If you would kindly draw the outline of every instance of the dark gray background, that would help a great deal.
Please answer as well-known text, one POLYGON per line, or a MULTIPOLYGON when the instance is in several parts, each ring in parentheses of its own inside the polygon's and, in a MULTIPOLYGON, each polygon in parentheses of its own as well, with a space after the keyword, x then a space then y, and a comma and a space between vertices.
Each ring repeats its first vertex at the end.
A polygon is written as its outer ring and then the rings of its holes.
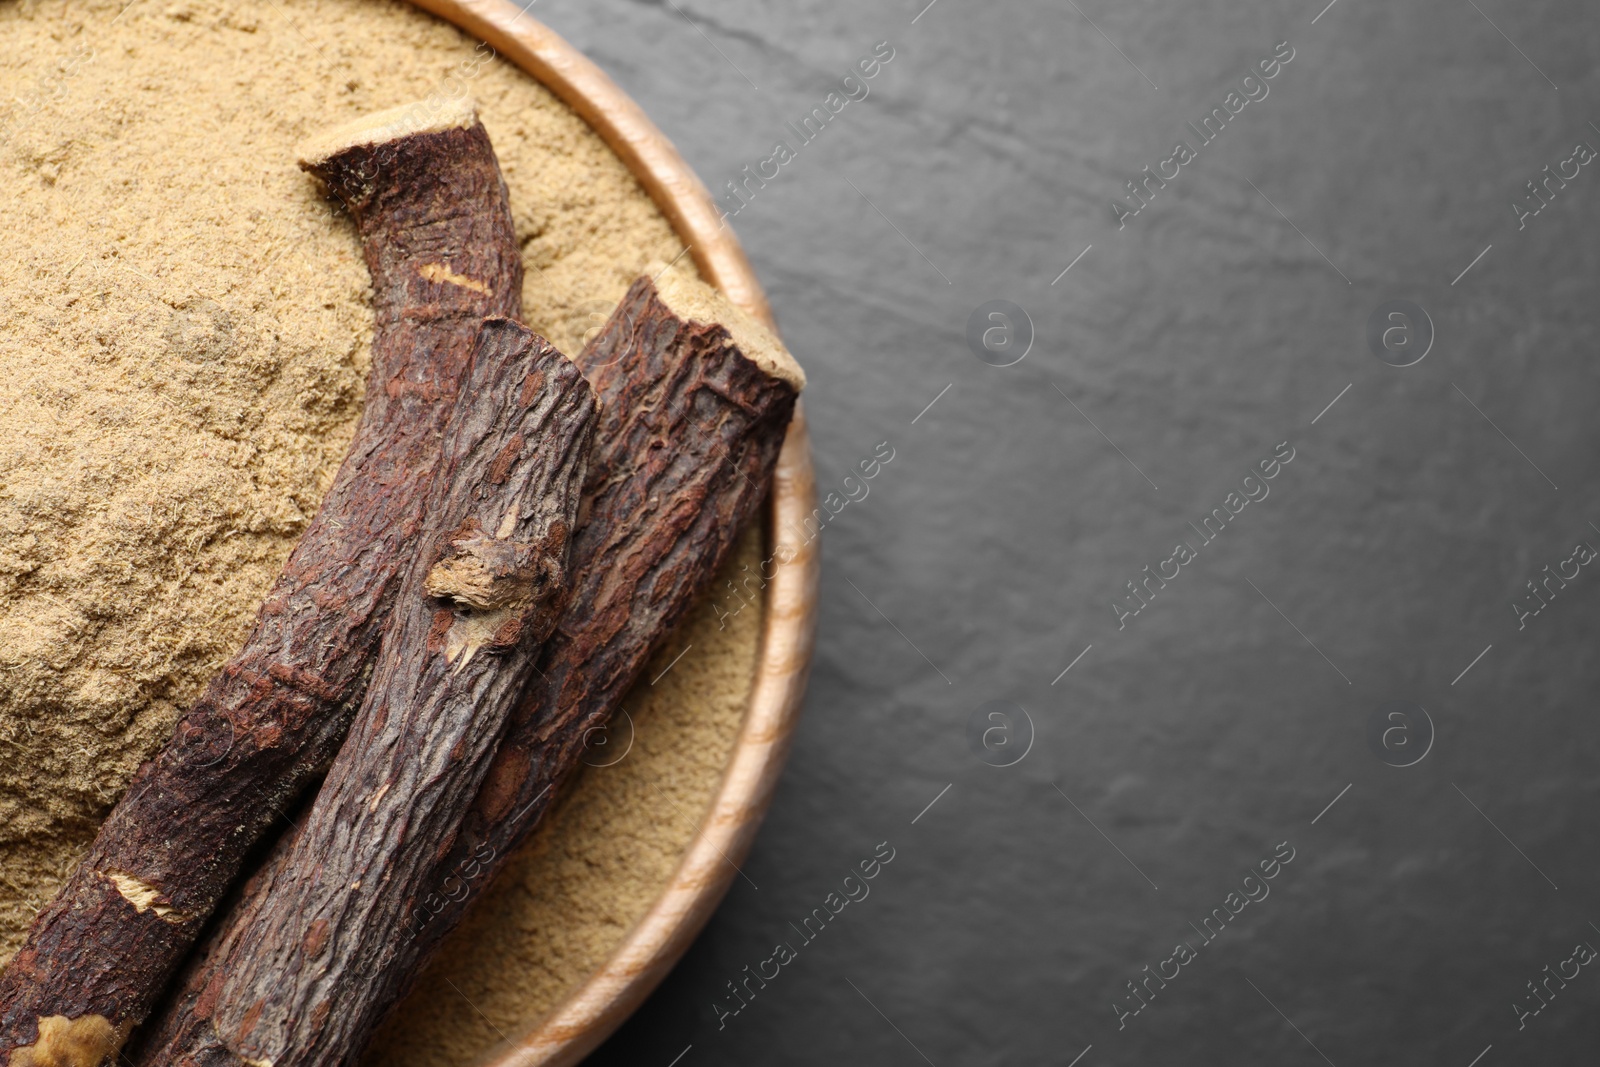
POLYGON ((1519 233, 1512 199, 1581 140, 1600 147, 1600 12, 1582 0, 1271 1, 1009 3, 811 0, 781 4, 544 0, 530 10, 602 64, 643 105, 713 189, 756 162, 880 40, 896 58, 734 221, 811 382, 806 400, 824 493, 887 440, 896 457, 826 529, 819 650, 792 760, 742 880, 661 991, 590 1062, 652 1064, 1107 1064, 1592 1064, 1600 980, 1588 967, 1520 1032, 1513 1004, 1582 940, 1600 946, 1595 693, 1600 583, 1589 567, 1520 632, 1512 604, 1532 578, 1600 535, 1596 268, 1600 167, 1589 166, 1519 233), (1119 233, 1110 207, 1145 164, 1153 166, 1280 40, 1296 57, 1192 165, 1119 233), (1111 603, 1284 440, 1296 459, 1121 632, 1111 603), (1114 1005, 1146 963, 1154 967, 1282 841, 1297 851, 1270 888, 1120 1032, 1114 1005), (712 1005, 850 871, 886 839, 897 857, 749 1006, 720 1029, 712 1005), (1364 338, 1374 308, 1401 297, 1423 305, 1438 331, 1426 360, 1401 370, 1378 361, 1364 338), (963 340, 969 314, 991 298, 1023 306, 1037 334, 1026 360, 1005 369, 984 365, 963 340), (1367 743, 1366 720, 1388 699, 1423 705, 1438 733, 1426 759, 1406 769, 1387 766, 1367 743), (989 767, 967 745, 968 717, 994 698, 1026 707, 1037 736, 1015 766, 989 767))

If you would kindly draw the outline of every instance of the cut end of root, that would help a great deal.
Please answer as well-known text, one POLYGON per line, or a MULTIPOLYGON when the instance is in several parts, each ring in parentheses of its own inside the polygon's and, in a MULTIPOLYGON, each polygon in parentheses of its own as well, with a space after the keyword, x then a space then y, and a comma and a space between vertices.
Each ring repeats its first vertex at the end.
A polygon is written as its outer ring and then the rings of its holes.
POLYGON ((710 286, 691 275, 688 267, 665 267, 659 263, 651 263, 645 271, 653 276, 659 297, 681 319, 723 325, 743 354, 769 375, 789 383, 798 391, 803 391, 806 381, 804 371, 774 333, 710 286))
POLYGON ((186 917, 165 902, 166 898, 159 889, 131 875, 117 871, 107 871, 102 874, 117 889, 118 893, 140 913, 152 910, 157 917, 172 923, 184 922, 186 917))
POLYGON ((434 108, 424 101, 408 104, 367 115, 314 136, 301 144, 295 152, 301 168, 312 169, 342 152, 355 147, 379 145, 412 136, 455 128, 469 128, 478 122, 476 102, 469 97, 434 108))
POLYGON ((55 1015, 40 1018, 38 1022, 38 1038, 35 1044, 14 1049, 7 1062, 9 1067, 99 1067, 117 1056, 132 1027, 116 1027, 103 1015, 89 1015, 74 1019, 55 1015))

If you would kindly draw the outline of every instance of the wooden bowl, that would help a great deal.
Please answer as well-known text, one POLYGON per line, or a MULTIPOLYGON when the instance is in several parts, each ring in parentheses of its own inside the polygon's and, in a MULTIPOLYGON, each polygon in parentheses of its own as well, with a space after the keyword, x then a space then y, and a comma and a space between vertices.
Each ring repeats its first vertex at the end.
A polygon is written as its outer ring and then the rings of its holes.
MULTIPOLYGON (((757 671, 739 737, 704 821, 662 894, 602 966, 572 996, 489 1060, 496 1067, 564 1067, 578 1062, 607 1038, 643 1001, 686 951, 730 886, 770 802, 798 717, 813 648, 819 566, 818 543, 799 537, 815 504, 815 486, 803 409, 798 406, 778 462, 768 506, 765 555, 793 553, 768 587, 757 671)), ((740 306, 772 326, 771 310, 735 235, 723 224, 706 188, 643 110, 586 57, 508 0, 412 0, 417 5, 482 40, 549 89, 595 129, 630 170, 685 242, 702 276, 740 306)))

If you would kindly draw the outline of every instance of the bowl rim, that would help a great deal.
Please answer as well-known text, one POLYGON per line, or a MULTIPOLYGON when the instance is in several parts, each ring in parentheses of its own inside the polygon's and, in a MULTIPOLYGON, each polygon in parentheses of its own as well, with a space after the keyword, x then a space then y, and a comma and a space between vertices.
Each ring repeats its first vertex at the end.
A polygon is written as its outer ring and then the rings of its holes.
MULTIPOLYGON (((643 1002, 688 949, 727 892, 771 802, 798 721, 814 646, 820 561, 818 538, 805 536, 805 523, 817 506, 805 412, 798 403, 775 469, 765 514, 765 557, 779 564, 768 586, 758 659, 747 709, 729 761, 696 835, 663 892, 608 958, 568 999, 483 1059, 491 1067, 570 1067, 600 1045, 643 1002)), ((582 53, 511 0, 410 0, 416 6, 451 23, 489 45, 551 91, 601 135, 672 224, 703 277, 736 304, 776 330, 770 306, 738 240, 697 175, 637 103, 582 53)))

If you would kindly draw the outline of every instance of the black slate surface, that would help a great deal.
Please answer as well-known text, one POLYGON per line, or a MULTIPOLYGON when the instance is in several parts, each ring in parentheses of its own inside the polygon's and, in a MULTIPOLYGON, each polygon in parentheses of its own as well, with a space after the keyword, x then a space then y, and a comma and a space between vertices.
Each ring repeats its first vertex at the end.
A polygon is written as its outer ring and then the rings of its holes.
POLYGON ((1578 545, 1600 546, 1596 344, 1600 166, 1573 161, 1575 144, 1600 147, 1600 10, 1575 0, 1121 2, 791 2, 546 0, 530 10, 591 55, 642 103, 714 190, 788 146, 734 220, 811 384, 806 396, 822 490, 857 496, 826 526, 819 653, 794 753, 759 841, 715 920, 659 991, 591 1064, 715 1064, 1590 1064, 1600 1043, 1600 976, 1575 946, 1600 944, 1595 693, 1600 580, 1578 545), (894 56, 807 142, 791 129, 881 43, 894 56), (1022 341, 1021 318, 978 322, 1000 354, 981 361, 965 337, 975 308, 998 299, 1024 309, 1034 337, 1022 361, 997 367, 1022 341), (1182 140, 1196 155, 1119 230, 1124 183, 1162 166, 1182 140), (1435 337, 1419 363, 1427 326, 1412 308, 1382 361, 1367 338, 1374 312, 1398 299, 1421 307, 1435 337), (1146 568, 1178 574, 1119 626, 1118 603, 1146 568), (808 942, 800 921, 846 888, 857 895, 808 942), (1549 165, 1552 203, 1521 220, 1514 206, 1549 165), (1293 56, 1264 87, 1242 79, 1283 41, 1293 56), (884 441, 894 456, 869 483, 845 481, 884 441), (1528 583, 1575 572, 1535 615, 1528 583), (894 857, 869 883, 844 881, 875 849, 894 857), (1209 144, 1190 130, 1216 106, 1230 121, 1209 144), (1244 479, 1277 449, 1294 457, 1269 481, 1244 479), (736 1000, 746 967, 778 975, 736 1000), (1209 542, 1195 529, 1217 507, 1229 521, 1209 542), (1178 971, 1136 1000, 1128 983, 1178 971), (988 720, 991 700, 1026 709, 988 720), (1259 96, 1229 115, 1231 90, 1259 96))

